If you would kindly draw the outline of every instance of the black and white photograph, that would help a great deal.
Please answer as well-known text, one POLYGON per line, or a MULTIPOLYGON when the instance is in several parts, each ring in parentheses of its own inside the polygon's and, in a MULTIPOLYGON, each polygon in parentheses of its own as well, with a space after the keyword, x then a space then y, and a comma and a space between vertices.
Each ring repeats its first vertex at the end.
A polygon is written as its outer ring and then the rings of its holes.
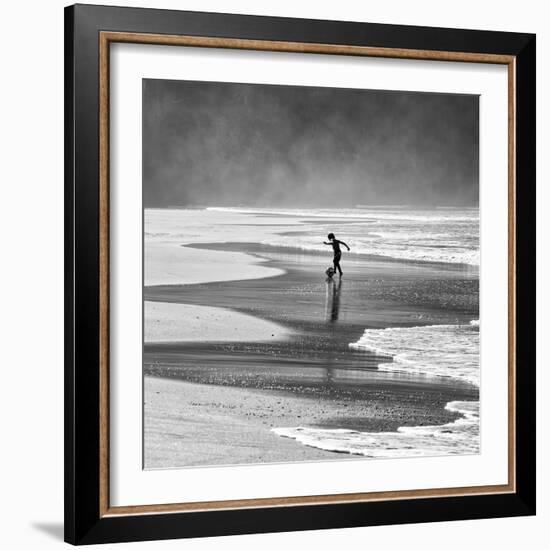
POLYGON ((175 80, 142 79, 143 312, 143 467, 149 469, 340 460, 369 460, 479 454, 480 449, 479 272, 479 95, 175 80))

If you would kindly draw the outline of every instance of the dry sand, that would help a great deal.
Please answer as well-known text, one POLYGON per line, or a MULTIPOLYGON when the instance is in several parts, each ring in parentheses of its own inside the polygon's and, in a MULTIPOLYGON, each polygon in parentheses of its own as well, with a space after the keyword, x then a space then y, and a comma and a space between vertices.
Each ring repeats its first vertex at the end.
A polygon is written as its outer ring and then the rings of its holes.
POLYGON ((289 334, 288 330, 278 324, 248 315, 216 307, 171 303, 145 301, 144 306, 145 315, 144 332, 145 344, 167 342, 193 342, 274 341, 283 339, 289 334))
POLYGON ((282 270, 271 267, 263 266, 264 261, 239 252, 223 252, 188 248, 179 243, 152 242, 147 244, 145 251, 145 286, 187 284, 191 284, 220 281, 259 279, 282 274, 282 270))
MULTIPOLYGON (((145 401, 144 427, 146 444, 145 449, 145 464, 147 469, 193 466, 284 462, 299 461, 316 461, 335 457, 334 453, 308 447, 289 439, 279 437, 269 429, 275 426, 299 425, 301 413, 305 415, 303 399, 296 396, 275 394, 271 392, 241 388, 196 384, 154 377, 145 377, 144 385, 145 401)), ((350 458, 350 454, 341 457, 350 458)))

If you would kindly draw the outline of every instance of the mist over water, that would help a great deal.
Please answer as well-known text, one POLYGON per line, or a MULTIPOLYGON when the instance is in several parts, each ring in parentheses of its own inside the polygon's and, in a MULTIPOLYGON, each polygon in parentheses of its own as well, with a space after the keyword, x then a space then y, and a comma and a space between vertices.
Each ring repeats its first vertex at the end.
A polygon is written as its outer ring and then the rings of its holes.
POLYGON ((478 96, 466 95, 227 83, 155 80, 145 79, 143 83, 143 194, 145 207, 169 207, 201 205, 284 207, 343 207, 385 204, 475 206, 478 202, 478 96))

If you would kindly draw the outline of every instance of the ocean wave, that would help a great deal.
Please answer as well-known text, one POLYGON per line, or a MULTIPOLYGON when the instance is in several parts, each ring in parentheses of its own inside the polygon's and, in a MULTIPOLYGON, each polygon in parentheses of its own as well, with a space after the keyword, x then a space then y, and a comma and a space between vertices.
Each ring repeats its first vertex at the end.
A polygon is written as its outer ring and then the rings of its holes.
POLYGON ((394 361, 381 363, 378 368, 386 371, 454 378, 469 382, 478 386, 480 378, 479 367, 479 320, 473 320, 467 325, 434 325, 407 327, 397 327, 381 329, 366 329, 358 341, 348 345, 352 348, 366 351, 384 358, 391 357, 394 361))
MULTIPOLYGON (((416 244, 409 233, 409 238, 406 245, 404 236, 402 242, 397 243, 381 242, 382 238, 377 235, 373 239, 365 238, 360 239, 346 236, 352 249, 348 254, 357 254, 403 261, 434 263, 447 263, 464 265, 479 266, 479 251, 439 244, 435 245, 416 244)), ((274 235, 262 240, 261 244, 271 246, 314 252, 327 252, 327 246, 318 243, 319 235, 311 236, 306 235, 289 237, 282 235, 274 235)))
POLYGON ((363 432, 345 429, 327 429, 306 427, 272 428, 273 432, 282 437, 292 438, 305 445, 328 451, 359 455, 372 458, 405 458, 427 456, 477 454, 479 450, 479 401, 452 401, 445 406, 447 410, 461 414, 457 420, 438 426, 424 426, 400 427, 396 432, 363 432))
POLYGON ((321 208, 317 209, 298 208, 294 209, 274 208, 234 207, 207 207, 207 211, 229 212, 260 215, 264 214, 308 218, 345 219, 351 218, 364 219, 397 220, 407 220, 421 222, 443 222, 448 221, 469 222, 479 219, 478 209, 450 210, 412 210, 400 208, 359 208, 325 209, 321 208))

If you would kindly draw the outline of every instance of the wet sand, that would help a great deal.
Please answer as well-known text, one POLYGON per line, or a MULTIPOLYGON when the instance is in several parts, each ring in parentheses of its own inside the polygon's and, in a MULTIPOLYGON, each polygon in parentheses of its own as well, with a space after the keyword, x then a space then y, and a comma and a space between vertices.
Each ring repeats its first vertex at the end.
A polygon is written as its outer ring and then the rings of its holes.
POLYGON ((438 425, 455 420, 460 415, 443 409, 450 400, 478 400, 478 387, 455 380, 403 375, 378 371, 377 366, 384 358, 349 348, 349 343, 357 341, 366 328, 467 323, 478 316, 478 272, 457 266, 416 264, 344 255, 342 281, 325 281, 323 271, 330 263, 330 256, 246 243, 198 244, 195 249, 253 254, 264 261, 261 266, 287 271, 268 278, 186 285, 160 285, 145 288, 145 300, 221 307, 274 322, 288 329, 289 337, 271 342, 254 342, 252 338, 234 342, 147 343, 144 348, 145 397, 145 467, 157 467, 331 459, 343 459, 341 454, 314 449, 272 434, 271 427, 310 426, 391 432, 401 426, 438 425))

